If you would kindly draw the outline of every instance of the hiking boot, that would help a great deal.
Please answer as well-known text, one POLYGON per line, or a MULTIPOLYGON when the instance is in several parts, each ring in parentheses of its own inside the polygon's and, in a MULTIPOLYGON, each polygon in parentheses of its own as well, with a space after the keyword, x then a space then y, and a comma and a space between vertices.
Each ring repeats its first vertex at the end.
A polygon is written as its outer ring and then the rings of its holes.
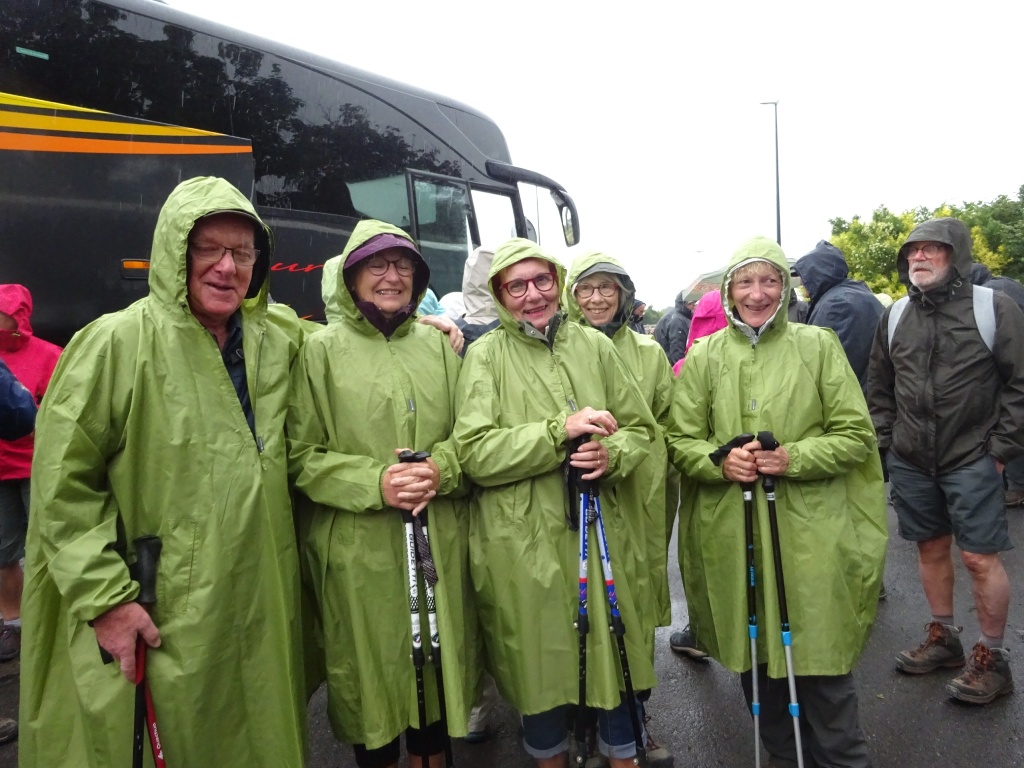
POLYGON ((0 744, 4 744, 16 739, 18 734, 18 724, 16 720, 9 718, 0 718, 0 744))
POLYGON ((1013 693, 1014 687, 1007 650, 1000 648, 990 649, 978 642, 973 649, 971 658, 965 672, 946 686, 947 691, 953 698, 973 704, 988 704, 998 696, 1013 693))
POLYGON ((682 631, 672 633, 669 642, 671 650, 677 653, 682 654, 694 660, 703 661, 707 659, 708 654, 697 647, 694 635, 689 624, 682 631))
POLYGON ((1024 506, 1024 490, 1006 490, 1004 496, 1004 505, 1007 507, 1024 506))
POLYGON ((20 654, 21 636, 21 631, 20 627, 5 625, 0 630, 0 662, 6 662, 15 659, 20 654))
POLYGON ((928 637, 916 649, 903 651, 896 656, 896 666, 899 671, 910 674, 922 674, 930 672, 941 667, 962 667, 965 662, 963 649, 959 636, 962 627, 954 627, 933 621, 927 623, 928 637))

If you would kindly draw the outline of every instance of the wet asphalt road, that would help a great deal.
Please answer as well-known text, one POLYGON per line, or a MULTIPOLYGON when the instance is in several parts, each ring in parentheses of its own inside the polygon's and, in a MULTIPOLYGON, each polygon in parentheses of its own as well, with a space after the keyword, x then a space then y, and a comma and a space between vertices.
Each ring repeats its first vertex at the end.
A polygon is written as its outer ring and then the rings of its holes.
MULTIPOLYGON (((860 694, 861 722, 871 749, 875 768, 968 768, 1016 768, 1024 766, 1024 689, 984 707, 965 706, 945 697, 944 685, 953 674, 944 671, 913 678, 893 671, 893 654, 920 641, 928 612, 918 580, 914 547, 895 536, 895 520, 890 509, 890 544, 885 582, 890 596, 881 604, 873 635, 855 673, 860 694)), ((650 697, 651 732, 674 753, 676 768, 745 768, 754 765, 752 727, 736 677, 715 663, 695 663, 675 655, 667 648, 668 628, 659 630, 655 661, 660 683, 650 697)), ((519 744, 516 714, 505 705, 492 718, 493 739, 476 747, 455 741, 456 765, 462 768, 533 768, 519 744)), ((1011 537, 1020 547, 1004 555, 1012 592, 1007 638, 1013 671, 1024 684, 1024 509, 1009 510, 1011 537)), ((324 712, 325 696, 322 690, 312 699, 310 717, 311 768, 355 768, 350 748, 334 742, 324 712)), ((972 645, 979 632, 963 564, 957 562, 956 621, 964 626, 965 645, 972 645)), ((17 662, 0 665, 0 715, 8 715, 16 710, 17 662)), ((677 570, 674 566, 674 618, 678 629, 686 622, 686 611, 677 570)), ((17 744, 0 745, 0 768, 14 768, 17 760, 17 744)))

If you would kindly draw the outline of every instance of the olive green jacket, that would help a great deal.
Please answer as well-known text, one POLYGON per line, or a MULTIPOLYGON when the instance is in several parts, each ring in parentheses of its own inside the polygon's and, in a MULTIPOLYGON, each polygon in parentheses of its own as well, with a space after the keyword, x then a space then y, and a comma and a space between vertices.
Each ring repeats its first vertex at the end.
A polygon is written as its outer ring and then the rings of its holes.
MULTIPOLYGON (((875 617, 887 536, 885 492, 875 436, 861 389, 834 331, 787 321, 789 267, 780 247, 766 238, 755 238, 740 248, 731 261, 721 293, 730 326, 692 346, 675 388, 668 439, 669 455, 684 477, 679 526, 679 557, 686 587, 691 623, 700 646, 732 671, 749 669, 746 550, 741 486, 727 481, 708 455, 740 434, 771 431, 789 454, 789 468, 776 482, 776 507, 796 675, 837 675, 849 672, 861 653, 875 617), (727 293, 735 268, 754 260, 767 260, 784 275, 781 306, 758 333, 738 319, 727 293)), ((767 663, 771 677, 786 676, 766 498, 760 482, 753 493, 759 663, 767 663)))
MULTIPOLYGON (((647 550, 642 532, 636 529, 635 516, 619 504, 615 484, 635 471, 644 459, 657 430, 648 409, 609 338, 556 315, 547 336, 515 320, 495 296, 501 325, 476 341, 467 354, 459 382, 455 436, 462 469, 478 485, 471 525, 470 556, 489 668, 503 696, 522 713, 535 714, 578 700, 578 637, 574 625, 578 608, 579 535, 566 526, 568 503, 563 467, 567 454, 566 416, 586 406, 609 410, 618 421, 619 431, 603 440, 609 455, 608 474, 598 482, 617 595, 626 627, 625 637, 633 684, 639 690, 653 687, 653 613, 643 606, 642 570, 646 567, 647 550)), ((615 640, 608 632, 608 610, 597 552, 596 528, 591 525, 589 569, 588 704, 609 710, 619 703, 621 682, 615 640)), ((564 269, 528 240, 515 239, 499 247, 489 273, 490 285, 502 269, 525 258, 540 258, 556 266, 559 290, 564 283, 564 269)))
POLYGON ((237 210, 256 216, 248 200, 222 179, 198 178, 181 183, 171 194, 160 213, 153 241, 149 295, 121 311, 100 318, 75 335, 62 356, 41 409, 37 425, 24 593, 19 760, 26 767, 105 768, 130 765, 134 690, 115 664, 103 664, 90 620, 139 594, 124 560, 135 561, 133 541, 141 535, 158 535, 162 542, 153 619, 161 634, 161 646, 149 650, 146 670, 168 765, 282 768, 303 766, 306 732, 298 560, 287 481, 284 430, 289 368, 298 351, 299 333, 294 313, 267 313, 265 282, 271 247, 269 228, 257 234, 263 254, 253 271, 258 294, 241 307, 246 372, 258 439, 251 433, 216 342, 190 312, 186 297, 187 237, 196 219, 214 211, 237 210))
MULTIPOLYGON (((298 504, 307 532, 303 543, 313 590, 321 613, 328 686, 328 712, 334 732, 343 741, 378 749, 418 722, 404 528, 401 511, 385 506, 380 485, 385 468, 397 462, 395 448, 430 451, 440 471, 439 495, 427 507, 430 544, 440 577, 436 589, 449 732, 462 736, 476 695, 482 666, 468 561, 469 511, 462 471, 449 437, 453 426, 460 360, 451 349, 446 336, 410 317, 387 339, 356 308, 340 267, 350 253, 372 237, 385 232, 407 237, 399 228, 373 220, 359 223, 333 271, 335 316, 329 326, 308 338, 292 376, 293 394, 287 422, 290 474, 302 498, 298 504)), ((425 673, 429 721, 438 719, 434 669, 428 662, 425 673)), ((423 642, 430 646, 423 587, 419 585, 423 642)))
MULTIPOLYGON (((654 611, 653 621, 660 626, 671 625, 671 598, 669 592, 667 559, 668 545, 675 516, 678 490, 678 477, 674 471, 671 490, 666 487, 668 461, 664 437, 670 410, 674 378, 663 348, 651 337, 633 332, 626 322, 612 324, 615 330, 599 328, 609 336, 635 382, 657 425, 657 435, 645 459, 632 474, 618 484, 616 491, 621 507, 637 515, 636 525, 648 543, 647 561, 644 573, 638 575, 637 590, 647 583, 646 593, 650 601, 646 609, 654 611)), ((620 292, 621 315, 625 320, 632 308, 634 292, 633 284, 618 260, 602 253, 592 252, 576 258, 569 271, 563 298, 570 319, 589 326, 573 293, 573 287, 583 274, 602 264, 607 264, 624 271, 618 277, 625 287, 620 292)))

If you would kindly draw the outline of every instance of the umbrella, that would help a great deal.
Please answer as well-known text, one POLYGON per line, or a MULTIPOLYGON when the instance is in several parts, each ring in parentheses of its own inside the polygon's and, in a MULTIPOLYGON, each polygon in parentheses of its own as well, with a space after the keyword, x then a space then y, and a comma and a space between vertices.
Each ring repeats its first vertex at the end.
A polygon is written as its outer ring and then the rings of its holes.
MULTIPOLYGON (((709 291, 720 289, 727 270, 726 266, 722 268, 703 273, 693 280, 684 290, 684 300, 686 303, 695 302, 702 296, 709 291)), ((798 259, 787 259, 791 269, 798 259)), ((798 279, 794 278, 792 283, 795 285, 799 283, 798 279)))

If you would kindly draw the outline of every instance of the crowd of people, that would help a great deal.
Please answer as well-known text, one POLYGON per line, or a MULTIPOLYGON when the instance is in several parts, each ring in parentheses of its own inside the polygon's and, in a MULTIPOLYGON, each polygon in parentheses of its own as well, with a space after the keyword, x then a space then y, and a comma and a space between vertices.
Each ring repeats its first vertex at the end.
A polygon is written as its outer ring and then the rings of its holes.
POLYGON ((633 280, 623 261, 599 251, 579 255, 568 269, 530 240, 515 239, 470 255, 460 297, 433 295, 428 264, 406 231, 365 219, 322 273, 327 326, 309 324, 268 297, 274 235, 242 193, 220 178, 195 178, 181 183, 167 199, 155 228, 148 297, 86 326, 62 352, 30 336, 31 299, 21 286, 0 286, 0 356, 31 393, 0 366, 2 484, 0 502, 0 659, 21 652, 20 761, 25 766, 124 766, 140 748, 163 753, 173 765, 302 766, 307 757, 306 702, 325 683, 330 727, 361 768, 397 768, 404 748, 412 768, 445 766, 453 737, 482 741, 495 691, 521 715, 523 748, 540 768, 566 768, 571 756, 588 765, 671 767, 674 756, 648 730, 656 628, 672 625, 667 549, 675 526, 690 623, 669 644, 694 658, 710 657, 736 675, 772 766, 870 767, 870 746, 860 726, 853 672, 876 617, 887 541, 887 476, 901 537, 916 542, 929 617, 923 643, 896 655, 896 668, 911 675, 956 667, 948 695, 982 705, 1014 688, 1004 638, 1010 587, 998 553, 1010 547, 1005 506, 1024 494, 1024 357, 1024 312, 989 275, 973 275, 970 232, 954 218, 924 222, 902 244, 896 266, 909 295, 886 308, 849 270, 841 251, 825 241, 791 265, 777 243, 757 236, 735 250, 719 289, 689 302, 685 292, 648 337, 633 280), (952 600, 954 543, 972 579, 981 636, 966 654, 952 600), (149 719, 161 726, 146 748, 139 727, 149 719), (796 305, 796 277, 809 298, 796 305))

